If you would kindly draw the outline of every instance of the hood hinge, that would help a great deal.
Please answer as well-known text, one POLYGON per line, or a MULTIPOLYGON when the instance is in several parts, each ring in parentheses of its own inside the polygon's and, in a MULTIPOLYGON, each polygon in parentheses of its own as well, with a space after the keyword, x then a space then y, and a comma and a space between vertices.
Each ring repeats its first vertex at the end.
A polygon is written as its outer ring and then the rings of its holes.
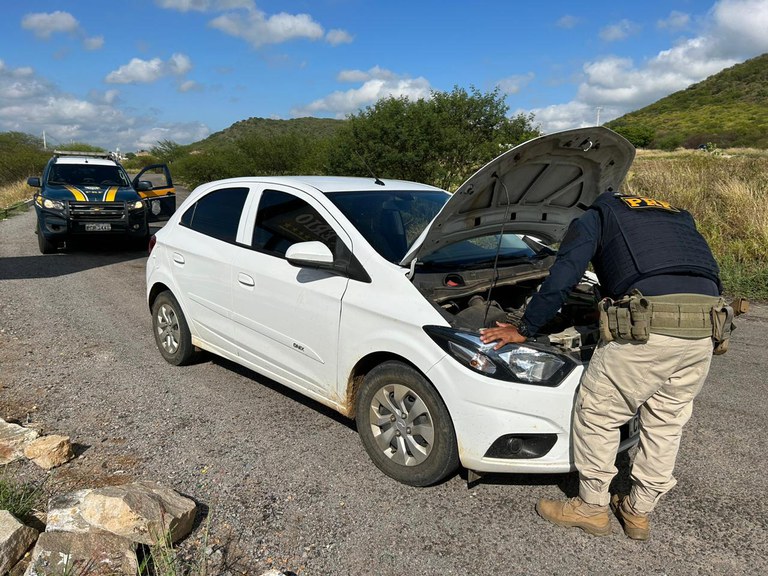
POLYGON ((417 258, 413 258, 410 264, 410 268, 408 272, 406 273, 406 277, 410 280, 412 280, 415 274, 415 269, 417 261, 417 258))

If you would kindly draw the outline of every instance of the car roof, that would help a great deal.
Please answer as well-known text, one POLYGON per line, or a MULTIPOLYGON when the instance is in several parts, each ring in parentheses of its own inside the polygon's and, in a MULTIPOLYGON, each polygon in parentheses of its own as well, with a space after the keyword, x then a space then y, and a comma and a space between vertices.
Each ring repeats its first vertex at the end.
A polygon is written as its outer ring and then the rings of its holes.
POLYGON ((118 164, 114 161, 109 159, 80 156, 58 156, 53 160, 57 164, 86 164, 91 165, 114 166, 118 164))
POLYGON ((377 179, 370 177, 320 176, 253 176, 227 179, 216 182, 215 185, 259 182, 270 184, 278 184, 300 188, 311 187, 323 193, 340 192, 353 192, 370 191, 377 192, 391 190, 426 191, 445 191, 437 187, 410 181, 391 179, 377 179))

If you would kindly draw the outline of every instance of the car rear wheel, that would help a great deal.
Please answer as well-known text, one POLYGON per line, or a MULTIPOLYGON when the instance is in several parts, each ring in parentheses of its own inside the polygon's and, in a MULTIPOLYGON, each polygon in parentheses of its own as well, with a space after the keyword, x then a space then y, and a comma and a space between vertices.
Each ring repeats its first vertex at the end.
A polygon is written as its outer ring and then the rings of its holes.
POLYGON ((161 354, 170 364, 178 366, 188 363, 193 356, 194 350, 191 339, 191 335, 186 320, 176 299, 169 291, 165 291, 158 295, 152 306, 153 330, 157 346, 161 354))
POLYGON ((57 244, 47 239, 42 232, 40 228, 40 224, 38 220, 36 234, 37 232, 38 243, 39 249, 42 254, 49 254, 57 252, 57 244))
POLYGON ((457 443, 453 426, 448 410, 430 382, 414 369, 400 362, 388 361, 374 368, 365 378, 357 397, 356 408, 356 423, 361 440, 370 457, 379 469, 397 481, 414 486, 427 486, 437 483, 455 472, 459 465, 457 443))

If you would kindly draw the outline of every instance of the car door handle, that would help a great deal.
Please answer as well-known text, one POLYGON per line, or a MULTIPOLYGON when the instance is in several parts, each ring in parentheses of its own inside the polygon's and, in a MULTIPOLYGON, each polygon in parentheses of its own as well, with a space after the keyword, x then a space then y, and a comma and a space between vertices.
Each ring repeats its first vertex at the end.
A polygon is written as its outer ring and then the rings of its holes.
POLYGON ((182 264, 181 265, 185 264, 185 260, 183 256, 183 255, 174 252, 173 255, 173 261, 178 264, 182 264))
POLYGON ((250 276, 241 272, 242 273, 238 273, 238 282, 244 286, 253 287, 255 286, 255 280, 250 276))

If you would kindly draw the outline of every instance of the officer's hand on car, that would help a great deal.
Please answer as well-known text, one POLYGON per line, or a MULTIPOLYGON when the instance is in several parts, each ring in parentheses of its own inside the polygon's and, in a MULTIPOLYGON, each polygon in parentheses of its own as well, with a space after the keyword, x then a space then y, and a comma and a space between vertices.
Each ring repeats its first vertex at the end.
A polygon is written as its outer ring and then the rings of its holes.
POLYGON ((486 344, 496 341, 500 341, 493 348, 497 350, 510 343, 518 343, 526 341, 526 337, 522 336, 514 325, 500 322, 496 322, 498 327, 481 329, 480 331, 481 335, 480 338, 483 343, 486 344))

